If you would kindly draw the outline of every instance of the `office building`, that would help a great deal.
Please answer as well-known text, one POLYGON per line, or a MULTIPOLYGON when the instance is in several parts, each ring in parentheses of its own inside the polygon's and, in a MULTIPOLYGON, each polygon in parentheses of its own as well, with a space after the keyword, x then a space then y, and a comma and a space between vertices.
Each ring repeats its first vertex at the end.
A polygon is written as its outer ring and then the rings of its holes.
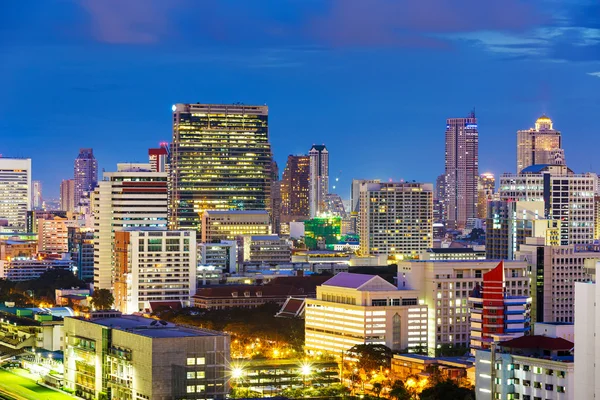
POLYGON ((31 203, 32 201, 31 208, 33 210, 40 209, 43 207, 42 186, 42 182, 37 180, 33 181, 32 182, 32 196, 31 203))
MULTIPOLYGON (((600 307, 600 290, 597 290, 597 282, 591 283, 576 282, 575 285, 575 302, 574 306, 575 312, 574 326, 575 332, 575 344, 574 354, 575 358, 574 381, 574 398, 579 399, 593 399, 600 396, 600 307)), ((594 269, 599 268, 596 264, 594 269)))
POLYGON ((594 206, 595 184, 598 177, 594 174, 575 174, 567 166, 553 165, 532 165, 524 169, 518 175, 505 174, 501 177, 500 182, 499 194, 500 200, 511 201, 544 201, 544 219, 561 220, 560 245, 583 244, 592 242, 594 235, 594 206))
POLYGON ((68 180, 62 180, 60 187, 60 210, 67 212, 71 212, 75 211, 75 179, 70 179, 68 180))
POLYGON ((385 255, 394 260, 399 260, 405 258, 414 258, 423 251, 433 246, 433 185, 425 183, 387 183, 361 183, 360 189, 359 235, 360 239, 360 251, 362 255, 385 255))
MULTIPOLYGON (((462 347, 466 350, 471 342, 470 334, 471 330, 469 297, 477 285, 482 286, 484 274, 492 270, 498 266, 499 261, 455 261, 451 260, 433 261, 418 261, 414 260, 398 262, 398 288, 415 290, 419 299, 424 301, 428 308, 428 354, 434 357, 441 349, 449 347, 462 347)), ((520 261, 504 261, 506 284, 506 296, 529 296, 529 278, 527 268, 527 263, 520 261)))
POLYGON ((561 133, 553 128, 553 123, 551 119, 543 115, 535 122, 535 127, 527 130, 519 130, 517 133, 517 173, 519 173, 529 166, 542 164, 561 165, 565 165, 564 151, 561 146, 561 133))
POLYGON ((600 245, 594 244, 569 245, 565 246, 546 244, 542 238, 527 238, 525 243, 521 245, 516 257, 526 262, 531 272, 532 320, 536 322, 574 322, 575 311, 573 306, 575 301, 575 282, 586 282, 592 279, 587 267, 588 263, 600 260, 600 245))
MULTIPOLYGON (((594 397, 576 397, 576 391, 574 371, 575 363, 572 355, 573 343, 564 339, 545 336, 524 336, 507 341, 500 342, 496 347, 496 352, 488 350, 476 350, 476 381, 475 388, 477 400, 512 399, 528 400, 547 399, 559 400, 590 399, 594 397)), ((588 380, 584 386, 592 386, 588 380)))
POLYGON ((449 260, 459 261, 470 260, 486 260, 486 255, 484 250, 476 249, 472 247, 460 247, 456 248, 452 247, 446 248, 431 248, 424 251, 419 255, 419 259, 432 261, 449 260))
POLYGON ((276 235, 245 235, 242 240, 243 244, 243 259, 245 263, 256 264, 276 264, 274 265, 289 263, 291 262, 291 245, 286 239, 282 239, 276 235))
POLYGON ((94 229, 75 227, 68 227, 68 246, 71 257, 74 263, 74 269, 76 269, 76 274, 79 279, 88 282, 93 282, 94 274, 94 229))
POLYGON ((173 141, 171 147, 171 191, 169 223, 170 229, 197 229, 200 233, 201 216, 205 210, 266 210, 269 206, 272 175, 272 156, 268 133, 268 106, 231 105, 215 104, 175 104, 173 108, 173 141))
POLYGON ((560 245, 561 220, 544 219, 544 201, 516 201, 504 200, 502 201, 493 201, 488 204, 488 216, 486 224, 486 258, 491 259, 499 259, 512 260, 516 259, 516 253, 527 237, 537 237, 544 238, 544 242, 549 245, 560 245))
POLYGON ((112 289, 113 254, 114 232, 125 228, 138 227, 165 228, 167 223, 168 206, 167 193, 167 174, 163 172, 152 172, 149 164, 117 164, 117 172, 104 172, 104 177, 93 194, 92 205, 94 213, 94 288, 112 289))
POLYGON ((310 205, 309 201, 310 185, 310 156, 298 155, 299 156, 289 155, 280 186, 281 194, 281 212, 283 221, 288 223, 291 221, 301 221, 310 217, 310 205))
POLYGON ((89 195, 95 188, 98 181, 98 172, 97 161, 94 156, 92 148, 82 148, 74 162, 74 201, 77 208, 82 202, 82 198, 87 198, 89 195))
POLYGON ((272 229, 273 233, 278 234, 282 233, 282 198, 281 191, 282 181, 276 180, 271 182, 271 196, 270 200, 271 220, 272 229))
POLYGON ((445 137, 445 158, 446 196, 447 225, 452 228, 464 228, 468 219, 476 216, 478 176, 478 127, 475 113, 471 112, 467 118, 455 118, 447 119, 445 137))
POLYGON ((309 199, 310 205, 309 207, 310 217, 313 218, 324 212, 325 204, 325 197, 329 192, 329 155, 328 151, 324 145, 313 145, 308 154, 310 159, 309 176, 309 183, 310 187, 309 192, 309 199))
POLYGON ((316 299, 306 299, 305 320, 305 348, 309 353, 318 354, 322 353, 338 357, 354 346, 360 344, 382 344, 395 351, 402 350, 412 351, 427 347, 427 307, 419 303, 417 292, 410 290, 401 290, 378 276, 341 272, 317 287, 316 299))
POLYGON ((362 184, 374 183, 378 183, 382 182, 378 179, 373 179, 369 180, 363 179, 353 179, 351 186, 351 207, 350 211, 358 214, 360 210, 360 189, 362 184))
POLYGON ((447 216, 447 211, 446 207, 447 203, 446 190, 446 175, 442 174, 437 177, 436 182, 434 194, 434 221, 440 223, 445 223, 447 216))
POLYGON ((56 253, 60 254, 69 252, 68 241, 68 233, 67 218, 56 217, 44 218, 38 218, 37 221, 38 226, 37 230, 38 236, 38 251, 45 253, 56 253))
POLYGON ((26 232, 26 225, 27 213, 31 208, 31 195, 32 191, 31 176, 31 159, 26 159, 8 158, 0 157, 0 231, 26 232))
POLYGON ((223 211, 211 210, 206 210, 202 216, 202 226, 201 230, 203 243, 217 243, 222 240, 235 240, 238 236, 249 235, 267 235, 271 234, 270 218, 269 213, 265 210, 250 210, 246 211, 238 210, 223 211))
MULTIPOLYGON (((477 284, 469 296, 469 304, 471 312, 471 321, 470 344, 472 355, 476 349, 490 349, 493 342, 504 341, 529 334, 531 327, 530 310, 532 297, 507 295, 508 287, 502 260, 495 268, 483 274, 483 281, 481 285, 477 284)), ((518 271, 513 269, 510 273, 518 275, 518 271)))
POLYGON ((334 193, 328 193, 324 198, 324 205, 325 203, 324 213, 328 215, 340 216, 343 220, 347 218, 347 214, 344 205, 343 201, 339 195, 334 193))
POLYGON ((64 364, 65 386, 78 396, 87 399, 140 399, 157 400, 180 399, 224 399, 228 391, 230 340, 228 334, 196 328, 179 326, 162 321, 131 315, 123 315, 115 311, 90 313, 89 320, 78 317, 65 318, 64 327, 66 348, 64 354, 64 364))
POLYGON ((49 270, 54 270, 58 269, 68 271, 73 271, 74 263, 67 257, 58 258, 54 257, 47 257, 43 258, 39 257, 17 257, 6 261, 0 261, 0 278, 15 282, 22 281, 33 280, 38 278, 44 273, 49 270))
POLYGON ((479 219, 487 219, 487 211, 488 203, 493 200, 493 198, 495 191, 495 178, 493 174, 489 173, 484 173, 479 176, 478 184, 477 197, 477 210, 476 217, 479 219))
POLYGON ((21 240, 9 238, 10 239, 0 239, 0 260, 6 261, 18 257, 22 257, 29 258, 33 257, 37 254, 38 248, 38 244, 37 240, 21 240))
POLYGON ((329 245, 337 244, 341 238, 341 232, 342 220, 340 217, 326 216, 317 217, 304 221, 304 241, 307 248, 311 250, 324 249, 329 245))
POLYGON ((157 148, 150 148, 148 151, 149 162, 152 172, 168 172, 168 147, 166 143, 161 143, 161 147, 157 148))
POLYGON ((198 243, 198 253, 200 264, 206 266, 213 266, 226 273, 234 273, 238 272, 237 263, 237 251, 238 247, 236 241, 226 241, 224 240, 219 243, 198 243))
POLYGON ((170 231, 145 228, 127 228, 115 233, 114 252, 114 287, 115 308, 121 312, 130 314, 153 309, 162 303, 168 304, 179 303, 185 307, 189 307, 191 303, 190 299, 196 292, 196 280, 197 258, 196 231, 170 231))

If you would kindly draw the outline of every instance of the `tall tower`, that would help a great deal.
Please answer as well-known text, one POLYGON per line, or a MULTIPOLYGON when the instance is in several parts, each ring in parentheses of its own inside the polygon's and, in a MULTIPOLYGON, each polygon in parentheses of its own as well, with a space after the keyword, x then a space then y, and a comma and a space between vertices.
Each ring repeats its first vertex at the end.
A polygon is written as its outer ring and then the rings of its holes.
POLYGON ((310 177, 310 157, 303 155, 289 155, 286 166, 284 170, 281 185, 281 201, 282 215, 285 222, 298 219, 307 219, 310 213, 309 198, 310 187, 309 183, 310 177))
POLYGON ((36 181, 32 181, 32 209, 36 210, 41 209, 43 205, 42 190, 42 182, 37 180, 36 181))
POLYGON ((495 178, 493 174, 489 173, 485 173, 480 175, 478 183, 477 208, 477 218, 482 219, 487 219, 487 212, 488 204, 493 198, 495 191, 495 178))
POLYGON ((268 133, 268 107, 237 104, 230 105, 218 104, 175 104, 173 108, 173 140, 171 148, 169 225, 170 229, 201 229, 201 215, 206 210, 264 210, 269 208, 272 176, 272 156, 268 133))
POLYGON ((97 161, 93 154, 93 149, 89 148, 81 148, 74 164, 74 195, 75 207, 77 207, 80 203, 85 194, 93 191, 98 181, 98 174, 97 161))
POLYGON ((478 130, 477 121, 474 111, 466 118, 452 118, 447 120, 445 136, 445 163, 447 211, 447 225, 451 227, 464 228, 468 219, 476 216, 478 173, 478 130))
POLYGON ((535 122, 535 128, 531 128, 527 130, 519 130, 517 133, 517 173, 519 173, 524 169, 532 165, 544 164, 559 165, 565 165, 565 160, 564 151, 561 147, 561 135, 560 131, 554 130, 552 120, 544 114, 535 122))
POLYGON ((168 148, 166 144, 161 143, 161 147, 157 148, 152 148, 148 149, 149 162, 151 166, 151 170, 154 172, 168 172, 168 148))
POLYGON ((75 209, 74 192, 75 182, 72 178, 68 180, 62 180, 60 187, 60 210, 69 212, 73 212, 75 209))
POLYGON ((325 197, 328 193, 329 181, 329 170, 328 151, 324 145, 313 145, 309 152, 310 162, 310 174, 309 178, 310 186, 309 194, 310 208, 310 217, 313 218, 325 210, 325 197))
POLYGON ((31 194, 32 190, 31 177, 31 159, 26 159, 6 158, 0 157, 0 222, 0 231, 27 232, 27 211, 31 211, 31 194))

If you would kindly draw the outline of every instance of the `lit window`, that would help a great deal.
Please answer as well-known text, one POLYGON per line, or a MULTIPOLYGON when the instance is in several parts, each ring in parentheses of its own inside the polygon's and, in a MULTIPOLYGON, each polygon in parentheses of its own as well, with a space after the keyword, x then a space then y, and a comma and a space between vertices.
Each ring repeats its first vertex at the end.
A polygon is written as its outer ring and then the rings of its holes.
POLYGON ((198 385, 196 386, 196 390, 199 394, 200 393, 205 391, 205 385, 198 385))
POLYGON ((195 365, 195 358, 187 358, 187 365, 195 365))
POLYGON ((204 365, 205 363, 205 357, 199 357, 197 358, 196 359, 196 364, 199 365, 204 365))
POLYGON ((193 372, 187 372, 187 379, 194 379, 195 375, 195 373, 193 372))
POLYGON ((205 372, 203 371, 197 371, 196 373, 196 377, 197 379, 201 379, 205 378, 205 372))
POLYGON ((193 385, 188 385, 187 388, 187 393, 195 393, 195 389, 197 388, 193 385))

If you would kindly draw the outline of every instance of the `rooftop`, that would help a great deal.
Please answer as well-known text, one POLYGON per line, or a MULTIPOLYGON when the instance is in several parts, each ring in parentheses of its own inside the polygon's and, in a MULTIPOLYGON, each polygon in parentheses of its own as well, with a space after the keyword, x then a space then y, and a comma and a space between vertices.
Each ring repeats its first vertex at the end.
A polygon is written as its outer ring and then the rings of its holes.
POLYGON ((360 274, 356 273, 341 272, 323 283, 323 286, 344 287, 342 288, 359 289, 365 287, 368 283, 372 283, 368 288, 368 290, 397 290, 397 288, 393 285, 377 275, 360 274))
POLYGON ((108 327, 117 330, 128 332, 139 335, 154 338, 172 338, 193 337, 214 336, 220 333, 212 331, 196 328, 190 328, 181 326, 166 322, 134 315, 123 315, 119 317, 107 318, 100 318, 89 320, 89 322, 108 327))
POLYGON ((206 214, 219 215, 236 214, 252 214, 259 215, 268 214, 268 211, 264 210, 207 210, 203 212, 206 214))
POLYGON ((532 335, 528 336, 524 336, 499 343, 499 346, 504 348, 521 349, 539 349, 555 351, 568 351, 574 348, 574 343, 562 338, 556 338, 539 335, 532 335))

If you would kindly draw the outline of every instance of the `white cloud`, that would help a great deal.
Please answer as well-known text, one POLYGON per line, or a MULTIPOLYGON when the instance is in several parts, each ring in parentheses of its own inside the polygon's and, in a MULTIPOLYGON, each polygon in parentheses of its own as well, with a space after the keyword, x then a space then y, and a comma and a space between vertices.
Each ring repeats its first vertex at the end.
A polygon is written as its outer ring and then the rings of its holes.
POLYGON ((600 71, 598 72, 592 72, 588 73, 588 75, 593 76, 600 78, 600 71))

